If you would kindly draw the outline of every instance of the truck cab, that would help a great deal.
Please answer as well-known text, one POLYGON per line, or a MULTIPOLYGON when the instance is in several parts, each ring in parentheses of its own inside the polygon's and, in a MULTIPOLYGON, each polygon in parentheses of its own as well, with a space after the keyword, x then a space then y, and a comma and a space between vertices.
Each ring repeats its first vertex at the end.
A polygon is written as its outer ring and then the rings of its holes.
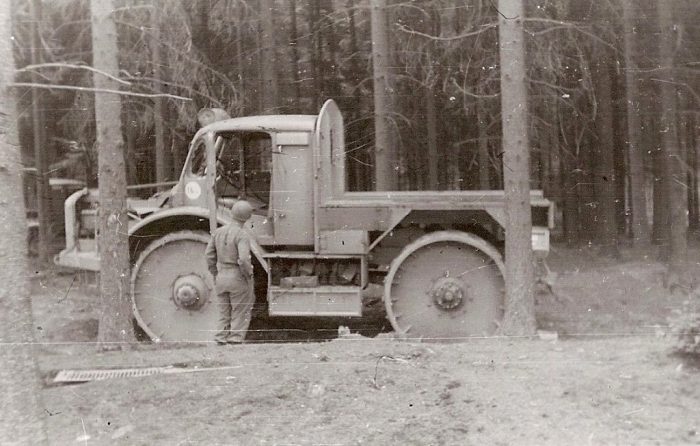
POLYGON ((215 204, 220 219, 229 220, 228 209, 235 200, 244 198, 252 204, 255 211, 250 226, 260 245, 313 246, 313 231, 300 229, 313 227, 312 149, 310 143, 312 139, 316 117, 305 115, 268 116, 250 118, 237 118, 210 125, 203 129, 194 137, 179 182, 173 192, 172 207, 193 206, 207 209, 211 204, 215 204), (215 174, 210 175, 207 163, 207 141, 210 142, 215 174), (216 202, 210 203, 212 195, 216 202))

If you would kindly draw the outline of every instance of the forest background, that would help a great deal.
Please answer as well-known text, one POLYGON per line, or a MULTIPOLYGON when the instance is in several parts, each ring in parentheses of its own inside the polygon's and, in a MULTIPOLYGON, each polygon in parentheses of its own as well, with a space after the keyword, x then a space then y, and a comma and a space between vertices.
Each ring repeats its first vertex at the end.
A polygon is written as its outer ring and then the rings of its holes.
MULTIPOLYGON (((205 1, 123 0, 109 14, 117 24, 119 71, 110 81, 119 84, 129 185, 175 180, 195 129, 196 112, 202 107, 222 107, 234 116, 262 113, 316 113, 324 99, 334 98, 344 111, 347 128, 348 183, 351 189, 494 189, 503 188, 503 157, 498 19, 504 15, 490 0, 389 2, 314 0, 205 1), (386 86, 385 110, 376 110, 373 89, 379 77, 386 86), (377 49, 376 31, 383 28, 388 39, 377 49), (389 128, 378 129, 376 115, 388 116, 389 128), (370 12, 375 5, 383 4, 381 21, 370 12), (377 168, 380 160, 391 168, 389 175, 377 168)), ((581 0, 537 1, 525 1, 528 102, 531 184, 558 205, 557 226, 567 243, 598 245, 601 253, 616 256, 621 243, 660 244, 662 257, 678 266, 686 260, 688 236, 698 229, 698 129, 700 7, 691 0, 581 0)), ((95 115, 95 64, 89 1, 29 0, 13 2, 13 42, 20 77, 12 84, 19 97, 19 129, 25 169, 28 206, 46 219, 48 209, 62 208, 62 200, 49 200, 49 178, 76 178, 95 186, 97 178, 96 120, 95 115)), ((31 327, 12 312, 1 311, 9 321, 6 348, 25 345, 24 332, 14 335, 15 326, 31 327)), ((8 252, 8 283, 18 287, 20 249, 8 252)), ((13 393, 31 389, 2 375, 13 393)), ((42 233, 38 246, 45 258, 49 247, 42 233)), ((10 363, 32 364, 26 354, 10 363)), ((17 294, 8 286, 4 296, 17 294)))
MULTIPOLYGON (((491 0, 391 1, 386 5, 387 65, 373 70, 370 3, 362 0, 200 0, 183 2, 167 0, 122 0, 113 14, 117 25, 121 89, 132 93, 123 98, 122 117, 129 185, 177 180, 200 107, 221 107, 234 116, 268 113, 316 113, 324 100, 334 98, 345 114, 349 188, 357 191, 375 188, 375 112, 372 97, 373 77, 383 76, 387 83, 388 138, 397 157, 390 186, 400 189, 496 189, 503 188, 497 16, 500 12, 491 0)), ((557 226, 566 242, 600 244, 603 253, 615 255, 620 241, 668 245, 661 255, 671 256, 672 233, 680 240, 699 228, 698 182, 700 59, 700 8, 693 0, 535 0, 527 1, 525 22, 532 188, 540 188, 557 206, 557 226)), ((27 88, 20 98, 20 133, 24 165, 39 175, 37 200, 29 208, 48 206, 47 177, 72 177, 96 184, 94 96, 90 90, 93 76, 89 2, 82 0, 16 1, 15 14, 16 58, 23 82, 51 88, 27 88)))

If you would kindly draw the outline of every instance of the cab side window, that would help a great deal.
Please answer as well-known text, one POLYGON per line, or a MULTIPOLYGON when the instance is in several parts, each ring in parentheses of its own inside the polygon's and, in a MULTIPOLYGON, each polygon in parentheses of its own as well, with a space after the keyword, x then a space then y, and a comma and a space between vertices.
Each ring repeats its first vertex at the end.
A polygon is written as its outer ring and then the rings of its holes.
POLYGON ((204 176, 206 172, 206 147, 204 141, 200 139, 196 146, 194 150, 190 164, 190 172, 194 175, 200 176, 204 176))
POLYGON ((245 172, 246 192, 260 200, 267 202, 269 199, 271 175, 272 153, 272 141, 270 135, 266 133, 251 133, 245 137, 244 144, 246 148, 245 157, 245 172))

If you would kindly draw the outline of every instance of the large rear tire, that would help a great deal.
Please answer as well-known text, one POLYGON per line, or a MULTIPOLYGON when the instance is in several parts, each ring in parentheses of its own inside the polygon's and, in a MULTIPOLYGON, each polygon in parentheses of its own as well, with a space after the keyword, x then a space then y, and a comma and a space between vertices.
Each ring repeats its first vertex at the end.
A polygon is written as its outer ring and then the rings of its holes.
POLYGON ((456 341, 467 337, 494 335, 502 319, 504 300, 504 265, 499 251, 483 239, 470 234, 457 231, 440 231, 427 234, 407 245, 392 262, 385 280, 384 299, 388 318, 396 332, 402 337, 439 341, 456 341))
POLYGON ((210 235, 201 231, 178 231, 151 242, 139 256, 132 270, 131 283, 131 293, 134 316, 140 327, 154 342, 208 342, 214 340, 219 314, 215 298, 214 284, 208 272, 204 252, 210 235))

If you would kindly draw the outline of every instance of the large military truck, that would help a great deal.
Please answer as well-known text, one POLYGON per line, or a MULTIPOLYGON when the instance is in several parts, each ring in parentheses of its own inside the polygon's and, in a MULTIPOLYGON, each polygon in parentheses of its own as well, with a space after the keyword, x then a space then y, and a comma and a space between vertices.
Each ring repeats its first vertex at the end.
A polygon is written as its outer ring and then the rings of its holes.
MULTIPOLYGON (((248 227, 255 236, 256 284, 257 298, 270 316, 362 317, 362 291, 370 284, 383 284, 383 298, 388 319, 399 334, 415 337, 447 339, 494 334, 503 315, 504 294, 503 227, 505 219, 503 191, 433 191, 347 192, 343 119, 335 102, 328 100, 318 115, 275 115, 229 118, 219 109, 200 112, 202 127, 194 136, 177 185, 147 200, 130 200, 129 246, 132 262, 131 289, 134 317, 143 331, 155 341, 207 341, 213 339, 218 313, 213 296, 213 281, 207 271, 203 253, 211 231, 231 220, 230 205, 244 196, 256 209, 248 227)), ((96 213, 99 201, 96 191, 83 189, 66 200, 66 248, 55 258, 59 265, 98 271, 96 213)), ((545 255, 549 248, 549 228, 552 222, 551 203, 538 191, 532 192, 533 250, 545 255)))

